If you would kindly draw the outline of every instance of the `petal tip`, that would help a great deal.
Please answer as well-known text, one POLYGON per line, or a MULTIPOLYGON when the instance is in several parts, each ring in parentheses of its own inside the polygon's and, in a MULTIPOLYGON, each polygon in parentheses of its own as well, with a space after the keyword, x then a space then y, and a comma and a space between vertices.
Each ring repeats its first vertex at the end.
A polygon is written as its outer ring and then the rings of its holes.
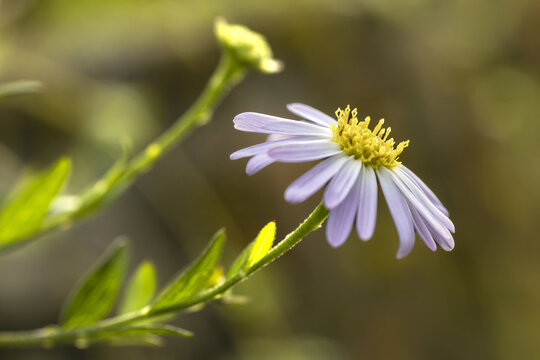
POLYGON ((452 251, 455 247, 455 244, 453 243, 449 244, 447 245, 449 246, 441 247, 444 251, 448 252, 452 251))
MULTIPOLYGON (((335 202, 334 198, 325 196, 324 199, 324 205, 327 210, 331 210, 338 206, 340 204, 335 202)), ((326 193, 325 194, 326 196, 326 193)))
POLYGON ((245 118, 246 113, 239 113, 241 114, 237 114, 233 119, 233 122, 235 122, 239 120, 241 120, 245 118))
POLYGON ((291 204, 297 204, 302 202, 304 200, 294 191, 285 191, 284 195, 284 199, 291 204))
POLYGON ((349 236, 341 237, 343 236, 332 236, 331 231, 330 232, 328 225, 326 228, 326 236, 328 244, 333 248, 337 248, 344 244, 349 236))
POLYGON ((286 106, 286 107, 288 110, 292 110, 297 107, 300 106, 304 106, 304 104, 296 102, 292 102, 294 103, 288 103, 286 106))
POLYGON ((426 244, 429 250, 433 251, 431 252, 436 252, 437 250, 437 246, 435 245, 428 245, 426 244))
POLYGON ((338 239, 340 240, 338 241, 333 240, 335 241, 328 240, 329 245, 333 248, 337 248, 341 246, 345 243, 345 240, 338 239))
POLYGON ((358 233, 358 235, 361 241, 366 242, 370 240, 373 236, 373 233, 369 234, 366 234, 358 233))
POLYGON ((396 254, 396 258, 399 259, 401 259, 409 255, 413 248, 413 246, 400 246, 396 254))

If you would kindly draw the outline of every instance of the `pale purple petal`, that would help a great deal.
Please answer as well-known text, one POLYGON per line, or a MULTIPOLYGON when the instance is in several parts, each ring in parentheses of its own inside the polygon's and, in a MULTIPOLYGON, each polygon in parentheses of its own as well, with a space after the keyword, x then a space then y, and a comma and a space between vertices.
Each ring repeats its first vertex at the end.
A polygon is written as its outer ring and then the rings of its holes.
POLYGON ((414 229, 412 221, 412 216, 405 200, 403 196, 393 181, 392 177, 387 173, 381 170, 385 167, 378 169, 377 174, 378 178, 389 209, 395 223, 399 237, 400 245, 397 254, 397 258, 403 258, 411 251, 414 245, 414 229))
POLYGON ((424 221, 424 222, 429 229, 432 236, 437 243, 444 249, 448 251, 453 247, 453 239, 451 234, 449 230, 442 224, 432 217, 430 213, 426 211, 426 209, 422 207, 418 207, 413 203, 411 201, 411 207, 415 207, 415 208, 424 221))
MULTIPOLYGON (((453 240, 452 236, 450 232, 442 223, 438 222, 426 208, 422 206, 418 206, 418 202, 409 201, 410 206, 415 208, 415 209, 424 221, 435 241, 444 249, 450 248, 450 244, 453 244, 453 240)), ((404 196, 410 200, 405 193, 404 196)))
POLYGON ((359 177, 360 194, 356 225, 358 235, 362 240, 367 241, 373 236, 376 222, 377 210, 377 181, 375 173, 372 167, 364 165, 359 177))
POLYGON ((416 182, 409 177, 406 172, 399 168, 393 170, 394 174, 398 177, 401 182, 406 185, 409 190, 411 190, 414 195, 418 200, 422 202, 425 207, 448 229, 452 232, 456 231, 454 225, 447 215, 446 215, 430 200, 426 194, 416 183, 416 182))
POLYGON ((400 167, 416 184, 425 194, 431 201, 444 215, 449 216, 449 212, 438 198, 428 186, 415 174, 411 170, 406 167, 402 165, 400 167))
POLYGON ((292 103, 287 105, 287 109, 291 112, 301 117, 323 126, 328 127, 332 125, 337 123, 337 121, 331 117, 316 109, 310 106, 304 104, 298 103, 292 103))
POLYGON ((261 170, 265 167, 275 162, 275 160, 271 158, 266 154, 265 153, 261 153, 251 158, 248 162, 246 168, 246 173, 251 176, 261 170))
POLYGON ((348 237, 351 231, 358 206, 358 202, 360 190, 359 187, 354 187, 347 198, 338 206, 335 208, 330 210, 330 212, 326 229, 326 234, 329 244, 334 247, 338 247, 344 243, 348 237))
POLYGON ((455 245, 454 240, 451 234, 448 229, 444 228, 443 228, 441 232, 439 229, 435 229, 430 223, 426 222, 425 224, 429 229, 434 239, 441 248, 446 251, 451 251, 454 247, 455 245))
POLYGON ((301 135, 293 135, 275 134, 271 134, 267 136, 266 140, 267 142, 280 140, 289 139, 299 138, 303 136, 301 135))
POLYGON ((249 112, 245 113, 242 113, 236 116, 233 121, 237 130, 262 133, 274 134, 297 135, 325 135, 330 138, 332 135, 330 128, 325 128, 314 124, 301 121, 286 119, 258 113, 249 112))
POLYGON ((429 230, 424 221, 417 211, 413 206, 409 206, 413 220, 413 224, 418 234, 430 250, 436 251, 436 244, 429 230))
POLYGON ((390 170, 383 167, 380 171, 385 173, 392 178, 396 185, 412 206, 414 206, 426 221, 431 224, 433 228, 445 227, 452 231, 454 228, 453 223, 432 204, 427 198, 417 187, 412 184, 413 189, 411 189, 403 182, 409 180, 401 172, 390 170))
POLYGON ((354 184, 355 184, 362 167, 362 162, 351 157, 348 158, 346 163, 332 179, 325 190, 324 197, 324 204, 327 209, 333 209, 341 203, 349 193, 354 184))
POLYGON ((268 151, 268 155, 275 160, 283 162, 300 162, 316 160, 328 157, 336 154, 342 151, 338 144, 329 140, 314 140, 314 141, 291 143, 292 144, 283 145, 273 148, 268 151))
POLYGON ((325 185, 327 181, 335 175, 343 165, 348 157, 343 153, 338 153, 338 154, 324 160, 305 173, 289 185, 285 192, 285 199, 291 203, 299 203, 307 199, 325 185))
POLYGON ((266 152, 273 147, 281 145, 306 141, 318 140, 321 137, 307 136, 298 136, 291 139, 285 139, 272 141, 268 141, 261 143, 245 148, 239 150, 235 152, 230 155, 230 159, 233 160, 256 155, 263 152, 266 152))

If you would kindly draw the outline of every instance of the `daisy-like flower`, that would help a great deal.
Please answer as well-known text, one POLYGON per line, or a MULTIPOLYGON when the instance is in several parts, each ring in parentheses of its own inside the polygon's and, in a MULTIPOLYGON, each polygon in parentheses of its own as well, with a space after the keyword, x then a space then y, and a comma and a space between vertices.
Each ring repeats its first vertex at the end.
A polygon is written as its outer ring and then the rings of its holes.
POLYGON ((383 129, 384 119, 380 120, 373 130, 369 129, 370 117, 360 122, 357 117, 357 108, 351 111, 349 106, 337 110, 335 119, 307 105, 295 103, 287 106, 290 112, 304 119, 299 121, 251 112, 241 113, 234 118, 234 127, 241 131, 270 134, 266 142, 239 150, 229 156, 232 160, 251 156, 246 168, 247 175, 252 175, 274 162, 284 162, 291 163, 318 160, 323 160, 288 186, 285 192, 285 199, 291 203, 301 203, 327 184, 324 194, 324 205, 329 211, 326 235, 331 246, 338 247, 346 241, 354 224, 361 240, 368 241, 373 235, 376 223, 378 182, 381 188, 398 232, 399 240, 398 259, 405 256, 414 248, 415 230, 427 246, 435 252, 437 244, 447 252, 454 248, 453 236, 454 226, 448 216, 448 212, 436 196, 421 179, 398 161, 398 157, 408 145, 409 140, 396 144, 393 138, 389 138, 391 128, 383 129))

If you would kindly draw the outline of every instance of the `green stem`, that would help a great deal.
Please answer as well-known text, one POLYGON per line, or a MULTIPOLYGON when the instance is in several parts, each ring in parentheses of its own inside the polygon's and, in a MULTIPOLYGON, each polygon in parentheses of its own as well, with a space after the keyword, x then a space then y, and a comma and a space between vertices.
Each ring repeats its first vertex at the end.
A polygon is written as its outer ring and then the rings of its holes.
POLYGON ((79 340, 90 339, 94 335, 141 321, 173 314, 190 307, 208 302, 225 293, 233 286, 249 277, 254 273, 272 262, 292 248, 311 232, 318 229, 328 216, 328 211, 321 202, 314 210, 297 228, 271 249, 267 255, 257 263, 246 271, 242 271, 222 283, 200 293, 187 302, 152 312, 150 306, 134 312, 104 320, 86 327, 74 329, 65 329, 55 326, 30 331, 14 332, 0 332, 0 346, 9 347, 42 346, 46 347, 61 344, 68 344, 75 343, 79 340))
POLYGON ((148 169, 152 166, 156 159, 176 145, 188 135, 197 127, 208 123, 212 116, 215 108, 234 85, 243 79, 245 72, 243 66, 238 63, 227 51, 223 51, 220 62, 212 76, 209 80, 204 90, 196 101, 183 116, 178 119, 172 126, 155 141, 131 161, 126 172, 123 176, 124 180, 130 180, 148 169))
POLYGON ((192 106, 165 132, 125 165, 119 169, 114 167, 101 179, 111 185, 107 187, 102 187, 103 183, 101 181, 80 196, 81 202, 77 210, 46 218, 37 236, 69 224, 74 220, 91 214, 123 192, 126 188, 130 186, 138 176, 150 170, 154 162, 179 143, 195 129, 209 122, 216 107, 232 88, 244 78, 246 71, 245 67, 232 57, 228 51, 223 51, 218 65, 203 91, 192 106))
POLYGON ((267 255, 245 272, 240 272, 224 282, 197 295, 188 302, 183 304, 162 309, 154 314, 158 315, 164 312, 177 311, 185 309, 198 304, 203 303, 214 298, 219 295, 224 293, 234 285, 248 278, 255 272, 269 264, 288 251, 301 241, 304 237, 313 231, 318 229, 328 216, 328 211, 321 202, 313 211, 294 231, 290 233, 274 247, 269 251, 267 255))

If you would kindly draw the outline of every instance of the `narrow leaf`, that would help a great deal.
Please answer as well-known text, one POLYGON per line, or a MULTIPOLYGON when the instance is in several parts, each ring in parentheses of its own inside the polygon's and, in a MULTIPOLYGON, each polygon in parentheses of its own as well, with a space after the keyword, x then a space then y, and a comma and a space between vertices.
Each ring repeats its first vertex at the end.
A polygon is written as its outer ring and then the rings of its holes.
POLYGON ((254 242, 252 241, 247 245, 237 257, 231 266, 228 272, 227 271, 226 279, 230 279, 243 269, 245 265, 253 247, 254 242))
POLYGON ((163 341, 161 336, 179 337, 188 338, 193 336, 193 332, 170 325, 158 324, 156 325, 139 325, 116 328, 94 334, 89 337, 85 337, 78 339, 75 343, 81 347, 85 348, 93 344, 100 343, 106 343, 112 345, 135 345, 158 346, 163 346, 163 341))
POLYGON ((29 80, 19 80, 21 81, 9 82, 11 83, 0 84, 0 100, 10 97, 24 94, 29 93, 33 93, 37 92, 41 90, 43 86, 41 82, 29 80))
POLYGON ((265 226, 259 233, 257 237, 254 242, 251 252, 245 266, 245 269, 249 269, 266 256, 273 244, 275 237, 276 230, 276 226, 274 220, 265 226))
POLYGON ((154 266, 149 262, 142 262, 139 266, 131 279, 127 288, 126 294, 120 309, 119 313, 123 314, 138 310, 150 303, 155 293, 156 287, 156 276, 154 266))
POLYGON ((120 239, 113 243, 105 254, 83 278, 79 282, 67 303, 63 317, 63 327, 68 328, 75 328, 89 325, 105 317, 113 307, 124 278, 127 262, 128 249, 126 240, 120 239))
POLYGON ((152 312, 173 306, 180 306, 185 303, 198 293, 206 284, 219 260, 223 247, 225 239, 225 234, 223 230, 219 230, 214 236, 209 245, 200 258, 193 263, 192 265, 173 280, 162 292, 152 307, 152 312))
POLYGON ((223 271, 224 273, 223 267, 219 266, 216 266, 213 270, 207 281, 203 287, 204 288, 210 288, 218 285, 224 281, 224 277, 223 271))
POLYGON ((118 328, 103 332, 98 335, 100 337, 106 337, 110 338, 115 337, 140 336, 149 335, 165 336, 180 337, 192 337, 193 333, 187 330, 170 325, 162 324, 158 324, 156 325, 140 325, 124 327, 118 328))
POLYGON ((32 181, 17 192, 3 207, 0 214, 0 249, 6 246, 11 245, 34 234, 39 230, 53 200, 59 192, 67 179, 71 166, 70 159, 63 158, 58 161, 50 168, 40 174, 32 181))
POLYGON ((160 347, 164 345, 164 341, 161 337, 153 335, 149 335, 145 336, 132 336, 120 337, 104 340, 108 345, 113 346, 119 346, 123 347, 130 346, 141 346, 156 347, 160 347))

